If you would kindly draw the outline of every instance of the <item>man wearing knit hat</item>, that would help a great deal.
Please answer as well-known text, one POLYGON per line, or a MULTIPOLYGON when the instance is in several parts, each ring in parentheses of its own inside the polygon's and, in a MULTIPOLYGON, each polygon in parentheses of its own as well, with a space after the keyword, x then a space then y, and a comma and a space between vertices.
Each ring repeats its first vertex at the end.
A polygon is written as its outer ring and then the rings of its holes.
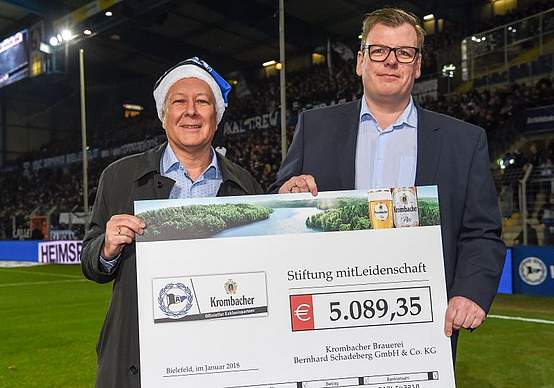
MULTIPOLYGON (((248 172, 215 152, 211 145, 214 136, 226 106, 230 85, 207 64, 195 57, 179 63, 167 71, 156 83, 153 91, 158 116, 167 135, 167 142, 151 150, 121 159, 108 166, 101 175, 91 219, 90 228, 85 237, 81 256, 82 270, 87 278, 100 283, 113 282, 112 298, 97 346, 97 387, 140 387, 136 269, 136 260, 134 238, 148 227, 141 219, 132 215, 134 200, 261 194, 262 190, 260 186, 248 172)), ((195 260, 188 256, 182 252, 183 260, 195 260)))

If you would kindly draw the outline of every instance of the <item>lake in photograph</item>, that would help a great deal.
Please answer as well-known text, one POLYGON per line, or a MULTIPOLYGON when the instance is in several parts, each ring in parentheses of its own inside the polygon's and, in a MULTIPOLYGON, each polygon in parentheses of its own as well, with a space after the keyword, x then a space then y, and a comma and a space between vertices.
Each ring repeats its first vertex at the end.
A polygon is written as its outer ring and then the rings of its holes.
POLYGON ((237 227, 232 228, 218 233, 212 237, 233 237, 248 236, 265 235, 318 232, 318 231, 307 227, 305 222, 307 218, 323 211, 314 207, 300 207, 298 208, 276 208, 268 219, 237 227))

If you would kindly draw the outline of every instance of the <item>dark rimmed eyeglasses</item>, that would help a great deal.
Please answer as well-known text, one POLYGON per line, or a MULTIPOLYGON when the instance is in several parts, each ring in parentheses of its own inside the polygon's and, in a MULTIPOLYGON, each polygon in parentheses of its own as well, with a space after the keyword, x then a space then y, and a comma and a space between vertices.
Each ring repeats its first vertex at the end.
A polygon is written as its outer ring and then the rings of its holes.
POLYGON ((382 62, 386 61, 392 51, 394 54, 397 61, 405 64, 414 62, 420 50, 419 48, 407 46, 402 46, 393 48, 388 46, 382 45, 376 45, 369 44, 361 46, 361 51, 367 50, 370 59, 375 62, 382 62))

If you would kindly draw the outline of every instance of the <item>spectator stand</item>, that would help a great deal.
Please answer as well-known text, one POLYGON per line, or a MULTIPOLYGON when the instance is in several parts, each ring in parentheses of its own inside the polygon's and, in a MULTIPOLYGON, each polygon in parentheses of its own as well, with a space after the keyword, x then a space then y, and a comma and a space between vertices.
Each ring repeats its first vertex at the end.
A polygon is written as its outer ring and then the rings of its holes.
POLYGON ((515 152, 508 154, 498 162, 500 167, 496 175, 496 180, 500 187, 500 205, 503 217, 503 238, 508 245, 552 245, 554 234, 554 142, 551 136, 546 136, 538 140, 534 140, 522 154, 515 152))
POLYGON ((473 34, 463 39, 461 43, 461 61, 462 81, 472 81, 474 87, 488 86, 499 83, 515 81, 519 79, 544 75, 553 71, 554 34, 554 7, 540 13, 517 20, 489 30, 473 34))

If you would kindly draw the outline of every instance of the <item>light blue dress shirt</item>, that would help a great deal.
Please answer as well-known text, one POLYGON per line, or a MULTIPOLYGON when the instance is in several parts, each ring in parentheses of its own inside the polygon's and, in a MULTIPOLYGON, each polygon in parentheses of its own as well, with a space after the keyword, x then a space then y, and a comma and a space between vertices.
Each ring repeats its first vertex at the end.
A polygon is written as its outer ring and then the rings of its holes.
MULTIPOLYGON (((211 150, 212 159, 210 164, 198 178, 194 182, 189 176, 184 166, 180 163, 169 143, 164 152, 160 162, 160 169, 161 175, 173 179, 175 182, 170 194, 170 199, 192 198, 203 197, 212 197, 216 196, 223 179, 218 163, 216 154, 213 148, 211 150)), ((103 267, 108 273, 114 270, 119 260, 119 256, 114 259, 107 261, 101 255, 100 262, 103 267)))
POLYGON ((414 185, 415 181, 417 158, 417 110, 411 97, 408 105, 395 122, 387 128, 380 128, 375 118, 368 108, 364 97, 361 103, 359 126, 356 149, 355 174, 355 189, 405 187, 414 185))
POLYGON ((219 168, 215 151, 212 147, 211 151, 212 157, 211 162, 201 175, 194 182, 189 176, 184 166, 179 161, 168 143, 160 162, 160 169, 161 175, 165 176, 174 180, 175 184, 172 188, 169 199, 176 199, 202 197, 212 197, 216 196, 222 181, 222 175, 219 168))

